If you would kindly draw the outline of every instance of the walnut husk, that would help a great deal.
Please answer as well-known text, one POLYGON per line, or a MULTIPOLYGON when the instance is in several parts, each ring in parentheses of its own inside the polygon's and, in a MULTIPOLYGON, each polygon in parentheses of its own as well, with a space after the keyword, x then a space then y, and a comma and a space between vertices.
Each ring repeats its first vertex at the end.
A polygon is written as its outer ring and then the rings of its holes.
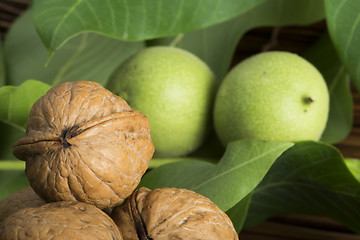
POLYGON ((119 230, 111 218, 99 209, 92 205, 84 203, 76 202, 63 201, 50 203, 34 208, 24 208, 9 216, 0 223, 0 239, 13 240, 24 240, 31 239, 35 240, 62 239, 93 240, 101 239, 104 240, 122 240, 123 238, 119 230))
POLYGON ((33 105, 30 113, 25 136, 14 144, 13 153, 17 158, 26 161, 26 174, 32 187, 37 194, 47 202, 62 201, 78 201, 92 204, 102 209, 109 208, 121 204, 134 190, 148 167, 148 163, 152 157, 154 149, 150 135, 150 125, 146 116, 138 111, 132 110, 126 102, 97 83, 88 81, 79 81, 62 83, 52 88, 33 105))
POLYGON ((13 193, 9 196, 1 201, 0 204, 0 222, 7 217, 12 214, 21 209, 29 207, 38 207, 43 205, 47 203, 41 199, 33 190, 30 186, 13 193))
POLYGON ((140 188, 134 192, 124 204, 115 208, 111 214, 114 221, 118 226, 123 235, 124 239, 131 240, 169 240, 173 239, 180 240, 190 239, 195 240, 218 239, 237 240, 238 236, 229 217, 207 198, 190 190, 173 188, 162 188, 151 190, 144 188, 140 188))

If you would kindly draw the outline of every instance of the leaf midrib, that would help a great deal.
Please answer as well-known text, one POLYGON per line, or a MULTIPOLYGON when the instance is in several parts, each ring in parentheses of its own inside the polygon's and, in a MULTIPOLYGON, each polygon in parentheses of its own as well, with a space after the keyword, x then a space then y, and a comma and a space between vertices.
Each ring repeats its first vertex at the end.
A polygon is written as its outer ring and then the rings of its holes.
POLYGON ((54 45, 54 42, 57 38, 57 34, 59 30, 62 26, 65 21, 70 15, 73 11, 74 12, 77 7, 83 0, 77 0, 73 5, 64 15, 61 19, 59 23, 56 27, 52 36, 50 43, 50 47, 54 45))
MULTIPOLYGON (((253 158, 248 160, 248 161, 241 164, 228 170, 221 173, 201 183, 196 186, 192 187, 191 190, 195 190, 198 189, 207 184, 210 182, 214 181, 219 178, 224 176, 225 175, 237 170, 238 169, 251 163, 265 156, 266 155, 278 150, 282 148, 285 148, 283 147, 287 145, 285 144, 282 145, 277 147, 263 153, 253 158)), ((216 165, 215 167, 217 167, 216 165)))

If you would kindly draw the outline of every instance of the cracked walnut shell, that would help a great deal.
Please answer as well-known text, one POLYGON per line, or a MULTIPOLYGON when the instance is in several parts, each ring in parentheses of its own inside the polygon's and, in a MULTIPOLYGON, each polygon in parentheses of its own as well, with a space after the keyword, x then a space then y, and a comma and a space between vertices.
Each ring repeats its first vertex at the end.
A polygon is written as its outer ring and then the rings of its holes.
POLYGON ((207 198, 199 194, 189 190, 172 188, 160 188, 152 190, 145 188, 140 188, 133 193, 125 202, 124 204, 114 208, 111 214, 111 216, 123 235, 124 239, 131 240, 144 240, 148 239, 161 240, 181 239, 204 240, 209 239, 213 240, 218 239, 237 240, 238 236, 229 217, 207 198))
POLYGON ((102 209, 111 207, 121 204, 134 190, 148 167, 148 163, 153 156, 154 148, 150 135, 150 126, 147 117, 139 111, 132 110, 126 102, 97 83, 89 81, 79 81, 62 83, 52 88, 33 105, 30 113, 25 136, 13 145, 13 154, 18 158, 26 161, 26 174, 32 187, 37 194, 47 202, 62 201, 78 201, 92 204, 102 209))
POLYGON ((33 239, 36 240, 61 239, 94 240, 100 239, 117 240, 122 240, 123 238, 116 225, 110 217, 99 209, 92 205, 78 202, 63 201, 48 203, 40 207, 28 208, 24 208, 4 219, 0 224, 0 239, 13 240, 33 239))

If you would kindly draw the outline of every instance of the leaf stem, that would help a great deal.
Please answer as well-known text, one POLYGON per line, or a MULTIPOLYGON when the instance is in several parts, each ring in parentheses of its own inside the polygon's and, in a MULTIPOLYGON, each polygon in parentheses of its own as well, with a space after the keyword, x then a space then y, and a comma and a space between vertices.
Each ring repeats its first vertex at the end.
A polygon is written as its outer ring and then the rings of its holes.
POLYGON ((338 84, 338 83, 341 79, 342 76, 345 71, 344 65, 341 65, 338 69, 335 76, 333 81, 332 82, 329 87, 329 92, 331 96, 332 94, 334 89, 338 84))
POLYGON ((169 45, 170 47, 174 47, 181 41, 184 36, 184 34, 178 34, 172 41, 169 45))
POLYGON ((53 82, 53 86, 59 84, 61 81, 63 77, 72 64, 84 50, 87 44, 88 34, 89 33, 86 33, 82 35, 81 41, 76 51, 70 58, 64 66, 60 69, 53 82))
POLYGON ((262 52, 265 52, 270 50, 278 45, 278 39, 279 33, 281 28, 279 27, 274 27, 272 31, 271 38, 269 42, 265 44, 262 48, 262 52))
POLYGON ((25 161, 15 160, 1 160, 0 163, 0 171, 7 170, 24 170, 25 168, 25 161))

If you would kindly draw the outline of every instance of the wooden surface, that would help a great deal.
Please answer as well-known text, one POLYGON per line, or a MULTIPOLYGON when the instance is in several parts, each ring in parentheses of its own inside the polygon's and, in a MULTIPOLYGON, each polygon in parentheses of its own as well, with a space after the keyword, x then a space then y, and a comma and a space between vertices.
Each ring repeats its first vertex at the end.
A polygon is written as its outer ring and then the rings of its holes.
POLYGON ((20 14, 27 8, 29 1, 30 0, 0 0, 0 37, 2 41, 8 29, 11 25, 12 23, 17 17, 20 14))
MULTIPOLYGON (((302 215, 278 216, 270 219, 255 227, 243 230, 240 235, 240 239, 245 240, 301 240, 299 239, 317 240, 321 239, 328 240, 336 239, 343 240, 360 240, 360 236, 354 234, 341 224, 331 219, 324 217, 302 215)), ((326 29, 326 25, 323 21, 309 26, 301 27, 295 26, 280 28, 260 28, 249 32, 241 39, 233 60, 233 65, 247 57, 255 53, 265 50, 273 49, 290 51, 300 54, 316 41, 326 29)), ((351 132, 347 138, 336 146, 346 158, 356 158, 360 159, 360 151, 358 150, 360 146, 360 94, 352 87, 353 92, 354 108, 353 127, 351 132)), ((7 30, 13 21, 27 6, 28 0, 0 0, 0 27, 1 39, 4 39, 7 30)))

